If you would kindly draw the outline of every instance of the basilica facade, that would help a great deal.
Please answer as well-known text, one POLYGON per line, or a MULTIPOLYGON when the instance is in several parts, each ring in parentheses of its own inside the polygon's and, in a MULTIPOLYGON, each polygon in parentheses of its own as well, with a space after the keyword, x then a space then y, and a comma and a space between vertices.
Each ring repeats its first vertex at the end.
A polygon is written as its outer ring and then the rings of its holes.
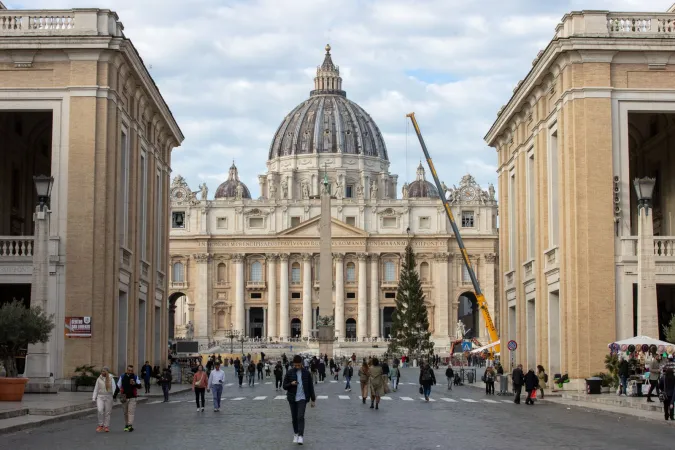
MULTIPOLYGON (((175 337, 193 336, 202 342, 226 338, 231 332, 276 341, 290 341, 312 337, 319 317, 319 184, 326 176, 332 196, 333 295, 337 342, 379 340, 389 338, 404 247, 410 242, 416 254, 434 342, 442 347, 455 337, 458 322, 463 322, 470 334, 479 338, 487 335, 473 295, 470 278, 465 268, 436 187, 427 180, 423 165, 418 166, 414 182, 398 187, 398 176, 389 172, 390 164, 384 139, 373 119, 359 106, 346 98, 338 67, 333 63, 328 45, 323 64, 318 67, 311 96, 286 115, 271 142, 265 174, 258 177, 261 196, 254 200, 233 162, 228 176, 210 200, 206 184, 193 191, 179 174, 171 185, 170 276, 170 304, 174 311, 172 329, 175 337)), ((492 185, 484 191, 471 175, 466 175, 450 189, 443 184, 492 314, 495 316, 497 229, 497 206, 492 185)))

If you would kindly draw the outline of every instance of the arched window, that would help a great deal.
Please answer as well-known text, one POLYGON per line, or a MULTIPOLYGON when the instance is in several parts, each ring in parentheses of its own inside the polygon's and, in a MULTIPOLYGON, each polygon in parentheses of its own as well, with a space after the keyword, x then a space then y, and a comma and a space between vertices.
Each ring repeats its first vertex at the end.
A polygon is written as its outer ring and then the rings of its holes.
POLYGON ((220 329, 224 329, 226 328, 225 323, 226 323, 225 316, 225 312, 221 310, 217 314, 217 328, 220 329))
POLYGON ((429 271, 430 273, 429 264, 426 262, 422 262, 420 265, 420 277, 421 281, 429 281, 429 271))
POLYGON ((181 283, 184 282, 184 265, 180 262, 176 262, 173 266, 173 282, 181 283))
POLYGON ((300 284, 301 279, 300 272, 300 265, 298 262, 294 262, 291 267, 291 283, 294 284, 300 284))
POLYGON ((226 264, 224 263, 219 263, 217 267, 217 281, 221 283, 222 283, 226 282, 226 264))
POLYGON ((256 261, 251 264, 251 266, 250 281, 257 282, 262 282, 262 266, 261 262, 257 261, 256 261))
POLYGON ((353 262, 349 262, 346 266, 346 281, 349 282, 356 282, 356 270, 355 265, 353 262))
POLYGON ((396 280, 396 278, 395 263, 391 261, 386 261, 384 264, 384 280, 388 282, 392 282, 396 280))

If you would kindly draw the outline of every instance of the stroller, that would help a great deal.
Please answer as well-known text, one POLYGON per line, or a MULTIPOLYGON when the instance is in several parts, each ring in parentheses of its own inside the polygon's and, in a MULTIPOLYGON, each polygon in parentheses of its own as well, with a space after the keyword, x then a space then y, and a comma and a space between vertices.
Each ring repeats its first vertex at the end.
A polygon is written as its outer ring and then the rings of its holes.
POLYGON ((462 386, 463 384, 462 378, 461 377, 459 373, 455 373, 454 376, 453 385, 458 386, 462 386))

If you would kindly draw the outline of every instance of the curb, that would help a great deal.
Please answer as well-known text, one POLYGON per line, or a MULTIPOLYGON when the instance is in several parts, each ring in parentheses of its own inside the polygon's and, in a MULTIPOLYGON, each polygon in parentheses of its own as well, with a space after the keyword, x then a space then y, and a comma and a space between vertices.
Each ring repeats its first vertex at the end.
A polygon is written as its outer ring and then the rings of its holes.
MULTIPOLYGON (((660 414, 658 419, 657 417, 645 416, 631 413, 634 409, 611 405, 607 405, 596 403, 561 398, 556 400, 551 401, 551 403, 569 407, 574 407, 588 409, 596 411, 601 411, 613 414, 628 417, 632 417, 641 420, 661 423, 667 426, 675 427, 675 422, 669 421, 665 421, 660 414), (614 411, 609 408, 622 408, 622 411, 614 411)), ((641 410, 636 410, 647 413, 664 414, 661 412, 659 413, 651 411, 641 410)))
MULTIPOLYGON (((39 427, 45 425, 47 425, 84 417, 95 414, 97 412, 97 408, 94 407, 85 409, 56 416, 50 416, 32 415, 32 417, 45 417, 44 420, 15 425, 3 428, 0 428, 0 435, 10 434, 39 427)), ((138 398, 137 404, 145 403, 149 400, 146 398, 138 398)), ((121 407, 121 403, 115 403, 113 406, 113 410, 121 407)))

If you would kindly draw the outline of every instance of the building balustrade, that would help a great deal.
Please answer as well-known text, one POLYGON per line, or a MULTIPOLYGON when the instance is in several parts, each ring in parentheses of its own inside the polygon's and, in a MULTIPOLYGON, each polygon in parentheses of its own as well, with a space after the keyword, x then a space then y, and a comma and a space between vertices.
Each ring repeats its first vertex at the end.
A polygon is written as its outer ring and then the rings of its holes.
POLYGON ((250 290, 264 290, 266 287, 266 282, 264 281, 247 281, 246 284, 246 288, 250 290))
POLYGON ((559 248, 556 246, 544 252, 545 266, 545 270, 548 271, 554 269, 559 268, 559 248))
POLYGON ((120 261, 121 265, 129 270, 131 265, 131 261, 132 253, 128 250, 122 247, 120 249, 120 261))
POLYGON ((20 237, 14 236, 0 236, 0 258, 22 258, 32 259, 34 243, 34 238, 31 236, 24 236, 20 237))
POLYGON ((0 10, 0 36, 30 36, 51 35, 74 36, 123 36, 123 25, 118 21, 115 13, 110 11, 91 9, 73 9, 69 10, 0 10))
POLYGON ((505 282, 507 287, 513 285, 515 276, 515 270, 514 270, 507 272, 505 275, 505 282))
POLYGON ((229 281, 219 280, 215 282, 215 286, 221 288, 228 288, 230 285, 229 281))
POLYGON ((170 288, 173 289, 184 289, 188 288, 188 283, 186 282, 180 282, 172 281, 170 284, 170 288))
POLYGON ((398 287, 398 281, 394 280, 390 280, 388 281, 386 280, 381 282, 381 288, 387 290, 396 290, 398 287))
POLYGON ((145 262, 146 261, 141 261, 141 274, 143 278, 147 279, 149 276, 150 267, 149 263, 145 262))
MULTIPOLYGON (((667 260, 670 258, 675 258, 675 236, 654 236, 654 254, 657 261, 663 258, 667 260)), ((638 236, 629 236, 621 239, 621 256, 625 259, 637 261, 638 251, 638 236)))
POLYGON ((559 39, 563 38, 592 36, 597 38, 602 37, 633 37, 640 38, 651 37, 667 37, 675 35, 675 13, 610 12, 606 11, 578 11, 566 14, 556 28, 555 38, 559 39))
POLYGON ((534 260, 531 260, 523 264, 523 279, 526 280, 533 277, 534 275, 534 260))

